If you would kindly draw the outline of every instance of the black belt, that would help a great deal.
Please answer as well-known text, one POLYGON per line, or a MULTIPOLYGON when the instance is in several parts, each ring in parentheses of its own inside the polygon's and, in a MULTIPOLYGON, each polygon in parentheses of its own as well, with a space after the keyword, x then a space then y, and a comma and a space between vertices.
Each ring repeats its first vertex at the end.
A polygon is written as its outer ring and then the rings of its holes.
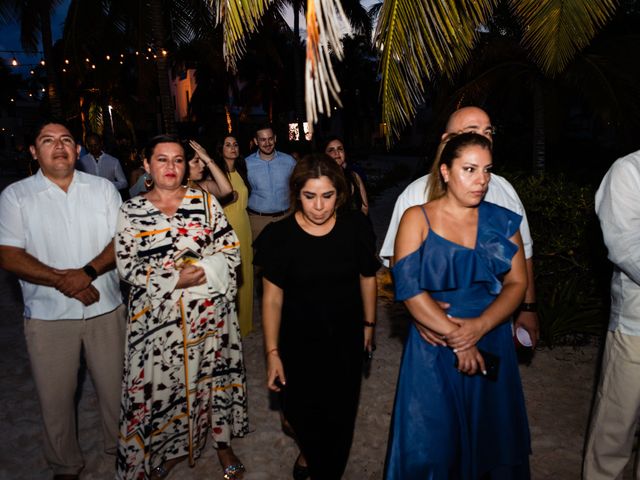
POLYGON ((249 208, 247 208, 247 212, 251 215, 263 216, 270 217, 277 217, 285 215, 288 211, 288 210, 270 213, 258 212, 253 210, 249 208))

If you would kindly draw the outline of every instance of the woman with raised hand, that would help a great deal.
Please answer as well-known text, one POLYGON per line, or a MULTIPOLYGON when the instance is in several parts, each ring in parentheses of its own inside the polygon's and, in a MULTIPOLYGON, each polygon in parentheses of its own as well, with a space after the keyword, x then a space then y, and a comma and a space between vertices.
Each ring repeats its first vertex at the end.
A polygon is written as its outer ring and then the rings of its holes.
POLYGON ((232 135, 226 135, 218 145, 217 154, 214 159, 219 169, 226 174, 233 190, 229 200, 224 204, 224 211, 240 242, 240 249, 241 263, 238 281, 238 295, 237 299, 239 324, 242 336, 249 334, 253 327, 253 258, 252 237, 247 207, 250 188, 247 176, 247 168, 244 159, 240 154, 239 146, 236 137, 232 135))
POLYGON ((188 163, 188 170, 187 185, 192 188, 203 190, 213 195, 220 200, 224 200, 231 195, 233 189, 228 177, 222 169, 214 161, 203 147, 194 140, 189 140, 189 146, 193 152, 188 163))

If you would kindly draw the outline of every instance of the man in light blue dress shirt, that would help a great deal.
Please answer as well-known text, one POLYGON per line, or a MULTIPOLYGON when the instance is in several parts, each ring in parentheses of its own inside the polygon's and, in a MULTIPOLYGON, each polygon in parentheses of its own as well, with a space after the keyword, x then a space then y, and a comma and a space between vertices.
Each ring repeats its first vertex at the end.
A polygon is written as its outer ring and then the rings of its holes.
POLYGON ((256 129, 254 140, 258 147, 257 151, 246 158, 248 178, 251 187, 251 191, 248 201, 248 209, 253 241, 268 224, 281 218, 287 214, 289 209, 289 178, 295 165, 295 160, 289 155, 275 150, 276 136, 271 125, 261 125, 256 129))
POLYGON ((77 164, 78 170, 107 179, 120 191, 128 187, 128 183, 119 160, 103 151, 102 139, 98 134, 92 133, 87 136, 86 144, 88 153, 79 157, 77 164))

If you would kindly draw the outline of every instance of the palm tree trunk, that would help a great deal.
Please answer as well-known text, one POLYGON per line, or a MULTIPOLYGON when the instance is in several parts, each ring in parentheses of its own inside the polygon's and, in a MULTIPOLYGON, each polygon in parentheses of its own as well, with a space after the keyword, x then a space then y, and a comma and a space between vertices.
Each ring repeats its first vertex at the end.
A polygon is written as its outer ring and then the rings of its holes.
POLYGON ((158 85, 164 129, 165 133, 173 134, 176 133, 174 111, 169 81, 169 71, 167 57, 161 53, 163 49, 165 40, 165 35, 163 19, 163 10, 161 0, 152 0, 149 5, 150 23, 153 37, 155 41, 155 46, 158 52, 156 62, 156 66, 158 85))
POLYGON ((47 81, 47 92, 50 110, 51 115, 55 118, 62 118, 62 109, 57 90, 57 80, 53 55, 53 46, 50 13, 50 9, 44 3, 40 12, 41 22, 41 31, 47 81))

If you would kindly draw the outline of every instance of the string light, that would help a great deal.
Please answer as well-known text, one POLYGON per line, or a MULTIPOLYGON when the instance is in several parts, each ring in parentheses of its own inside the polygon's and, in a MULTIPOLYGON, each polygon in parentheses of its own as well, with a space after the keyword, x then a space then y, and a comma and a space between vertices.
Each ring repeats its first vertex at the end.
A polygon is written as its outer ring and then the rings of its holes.
MULTIPOLYGON (((135 50, 112 54, 113 53, 104 53, 102 58, 107 61, 118 60, 120 65, 124 65, 127 56, 142 56, 146 60, 156 60, 160 57, 166 57, 169 53, 167 49, 157 47, 153 45, 145 47, 146 51, 135 50)), ((0 50, 0 52, 11 53, 11 59, 6 62, 13 67, 26 67, 24 71, 29 71, 29 75, 33 76, 36 75, 36 70, 33 68, 47 65, 43 56, 38 63, 23 63, 17 58, 16 51, 4 51, 0 50)), ((101 63, 95 61, 91 56, 87 56, 83 59, 87 67, 92 69, 97 70, 101 63)), ((60 71, 66 74, 71 61, 69 58, 64 58, 61 62, 60 71)), ((34 52, 23 52, 19 52, 27 55, 42 54, 42 51, 34 52)))

